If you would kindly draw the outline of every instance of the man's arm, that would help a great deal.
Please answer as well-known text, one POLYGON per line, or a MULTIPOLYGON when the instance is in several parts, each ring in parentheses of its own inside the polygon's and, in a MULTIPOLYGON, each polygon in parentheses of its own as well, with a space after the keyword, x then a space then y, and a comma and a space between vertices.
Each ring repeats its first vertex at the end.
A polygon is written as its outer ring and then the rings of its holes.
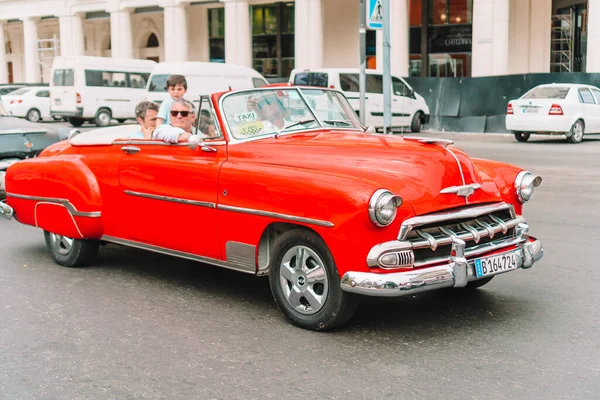
POLYGON ((162 124, 164 125, 157 126, 153 133, 153 139, 163 140, 164 142, 171 143, 176 143, 188 140, 191 135, 190 133, 186 132, 182 129, 166 124, 162 124))

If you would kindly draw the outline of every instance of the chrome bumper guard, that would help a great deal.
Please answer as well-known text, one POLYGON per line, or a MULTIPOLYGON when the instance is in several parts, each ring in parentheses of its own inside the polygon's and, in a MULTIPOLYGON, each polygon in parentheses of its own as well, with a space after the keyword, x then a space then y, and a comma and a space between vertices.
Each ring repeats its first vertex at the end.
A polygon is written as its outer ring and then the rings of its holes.
POLYGON ((1 216, 7 219, 11 220, 14 214, 14 209, 4 202, 6 200, 1 200, 0 203, 0 216, 1 216))
MULTIPOLYGON (((386 297, 396 297, 450 287, 465 287, 469 281, 481 279, 476 276, 474 261, 464 258, 465 248, 465 241, 455 237, 452 244, 452 255, 449 264, 415 270, 383 274, 348 271, 341 279, 341 288, 346 291, 363 295, 386 297)), ((530 240, 526 231, 521 233, 521 243, 517 245, 517 249, 509 250, 517 256, 517 268, 527 269, 543 257, 543 248, 541 243, 538 239, 530 240)))

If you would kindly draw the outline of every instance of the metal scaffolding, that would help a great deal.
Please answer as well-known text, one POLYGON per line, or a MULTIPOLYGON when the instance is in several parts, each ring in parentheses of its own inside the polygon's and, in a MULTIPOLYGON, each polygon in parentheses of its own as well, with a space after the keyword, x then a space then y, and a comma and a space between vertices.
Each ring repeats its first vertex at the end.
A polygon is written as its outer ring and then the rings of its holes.
POLYGON ((573 62, 574 56, 573 47, 574 29, 573 12, 572 10, 567 14, 552 15, 551 48, 551 72, 573 72, 573 62))

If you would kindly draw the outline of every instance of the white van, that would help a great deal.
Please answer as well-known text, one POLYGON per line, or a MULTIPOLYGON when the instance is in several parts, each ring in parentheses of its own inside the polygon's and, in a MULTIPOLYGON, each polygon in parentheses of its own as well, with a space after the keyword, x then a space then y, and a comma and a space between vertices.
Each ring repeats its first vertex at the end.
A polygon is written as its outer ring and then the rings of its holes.
POLYGON ((55 117, 64 117, 74 126, 80 126, 86 121, 93 122, 99 126, 106 126, 110 124, 111 119, 116 119, 120 122, 135 117, 135 105, 144 99, 146 85, 151 72, 157 63, 150 60, 81 56, 55 57, 52 67, 52 80, 50 84, 50 114, 55 117))
MULTIPOLYGON (((392 110, 392 128, 401 128, 410 127, 411 132, 419 132, 422 125, 428 123, 430 118, 430 110, 422 96, 416 93, 404 79, 392 76, 391 106, 392 110)), ((320 69, 294 69, 290 76, 290 82, 295 85, 313 86, 334 88, 343 91, 358 115, 360 106, 359 75, 360 69, 322 68, 320 69)), ((379 130, 383 128, 384 122, 383 76, 381 71, 373 70, 366 70, 365 118, 364 125, 374 127, 379 130)))
POLYGON ((261 87, 268 84, 265 78, 255 70, 250 67, 223 63, 199 62, 160 62, 153 70, 146 90, 146 100, 152 101, 159 104, 169 97, 166 86, 166 82, 171 75, 183 75, 186 79, 188 88, 184 97, 188 100, 197 103, 201 95, 205 95, 230 89, 235 90, 261 87))

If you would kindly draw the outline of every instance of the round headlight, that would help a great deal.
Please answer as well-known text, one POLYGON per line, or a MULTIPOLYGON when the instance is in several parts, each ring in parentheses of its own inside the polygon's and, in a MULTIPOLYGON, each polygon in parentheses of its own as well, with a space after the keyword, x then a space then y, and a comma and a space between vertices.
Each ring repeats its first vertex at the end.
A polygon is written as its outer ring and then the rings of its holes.
POLYGON ((402 203, 402 199, 388 190, 384 189, 378 189, 372 196, 369 203, 369 217, 374 224, 379 227, 384 227, 392 223, 396 216, 397 209, 402 203))
POLYGON ((535 187, 538 187, 542 181, 542 177, 534 175, 527 171, 521 171, 517 176, 515 180, 515 186, 517 198, 521 203, 525 203, 531 199, 533 195, 535 187))

